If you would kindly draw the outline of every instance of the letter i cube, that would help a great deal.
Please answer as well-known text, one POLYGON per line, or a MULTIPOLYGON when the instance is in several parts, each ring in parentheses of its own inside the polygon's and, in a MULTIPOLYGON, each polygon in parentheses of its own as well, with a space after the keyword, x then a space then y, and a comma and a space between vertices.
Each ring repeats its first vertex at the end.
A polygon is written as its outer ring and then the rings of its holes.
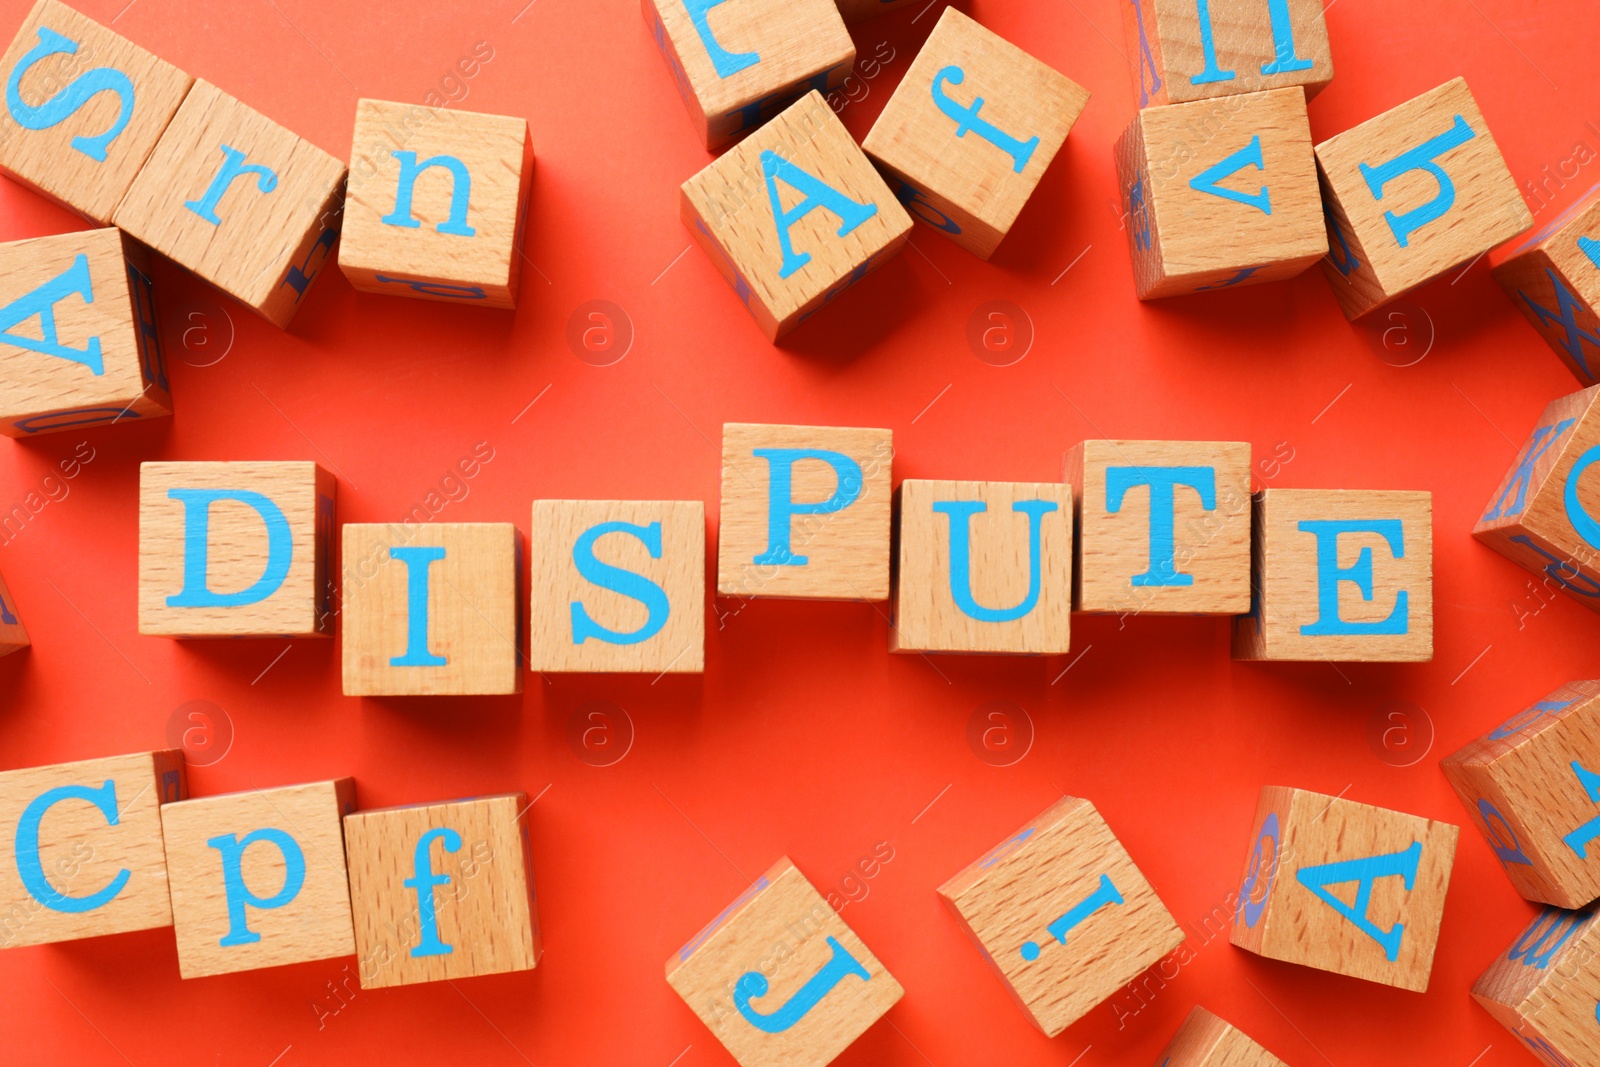
POLYGON ((1157 1061, 1161 1067, 1286 1067, 1283 1061, 1277 1058, 1239 1029, 1200 1006, 1195 1006, 1157 1061))
POLYGON ((1139 108, 1301 85, 1308 100, 1328 85, 1334 75, 1322 2, 1318 0, 1122 0, 1127 43, 1136 70, 1139 108))
POLYGON ((955 8, 947 8, 862 145, 867 154, 895 180, 899 197, 915 215, 983 259, 988 260, 1012 226, 1090 98, 1087 90, 987 29, 955 8))
POLYGON ((1231 943, 1258 955, 1419 992, 1427 989, 1458 835, 1454 825, 1299 789, 1267 785, 1260 793, 1245 876, 1238 894, 1231 943))
POLYGON ((1600 971, 1594 964, 1600 949, 1600 932, 1592 911, 1574 912, 1546 907, 1500 957, 1481 975, 1470 991, 1474 999, 1521 1042, 1539 1061, 1552 1067, 1579 1067, 1600 1062, 1600 1036, 1596 1027, 1596 1005, 1600 1000, 1600 971))
POLYGON ((14 599, 2 576, 0 576, 0 657, 20 650, 31 643, 14 599))
POLYGON ((903 988, 787 857, 783 857, 666 963, 666 980, 714 1034, 741 1067, 825 1067, 901 999, 903 988))
POLYGON ((1584 386, 1600 383, 1600 315, 1600 199, 1600 186, 1596 186, 1549 224, 1504 249, 1491 253, 1492 274, 1506 294, 1584 386))
POLYGON ((1325 201, 1329 254, 1323 269, 1347 318, 1354 320, 1439 275, 1469 261, 1530 227, 1533 219, 1465 80, 1459 77, 1317 145, 1315 151, 1325 201))
POLYGON ((1302 89, 1296 87, 1141 110, 1117 143, 1115 154, 1138 298, 1151 299, 1285 279, 1299 274, 1327 252, 1306 103, 1302 89))

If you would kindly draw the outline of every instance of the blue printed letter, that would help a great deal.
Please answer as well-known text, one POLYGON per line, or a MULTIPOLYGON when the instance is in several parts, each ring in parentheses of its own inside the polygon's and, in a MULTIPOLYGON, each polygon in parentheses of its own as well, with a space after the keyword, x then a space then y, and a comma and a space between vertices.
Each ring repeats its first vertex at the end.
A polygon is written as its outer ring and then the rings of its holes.
POLYGON ((760 58, 758 53, 731 53, 720 44, 709 25, 708 16, 710 11, 726 0, 684 0, 684 5, 719 78, 725 79, 759 62, 760 58))
POLYGON ((428 647, 430 588, 429 580, 431 564, 445 558, 446 550, 442 547, 390 547, 389 556, 405 565, 407 572, 407 603, 408 623, 406 652, 402 655, 390 658, 390 666, 413 666, 430 667, 447 665, 447 658, 432 654, 428 647))
POLYGON ((1248 205, 1270 216, 1272 212, 1269 189, 1263 184, 1256 193, 1245 193, 1219 186, 1218 182, 1231 176, 1246 166, 1253 166, 1256 170, 1265 171, 1260 137, 1256 134, 1247 145, 1199 173, 1189 183, 1194 190, 1248 205))
POLYGON ((66 913, 81 913, 91 911, 108 903, 120 893, 132 876, 124 867, 101 890, 81 896, 70 896, 53 887, 44 873, 39 853, 40 828, 43 818, 52 807, 67 800, 84 800, 95 806, 111 826, 119 825, 119 814, 114 782, 108 779, 98 788, 76 785, 60 786, 48 790, 33 799, 23 811, 18 823, 15 838, 15 857, 22 884, 33 899, 51 910, 66 913))
POLYGON ((1016 620, 1030 613, 1038 603, 1042 584, 1042 520, 1044 515, 1060 508, 1055 502, 1039 500, 1013 502, 1012 511, 1026 515, 1029 526, 1029 590, 1020 603, 1011 608, 989 608, 979 605, 973 597, 970 570, 970 517, 987 511, 987 504, 981 501, 960 501, 936 502, 931 506, 934 512, 947 515, 949 522, 950 552, 949 578, 952 597, 960 610, 968 616, 983 622, 1004 622, 1016 620))
POLYGON ((965 76, 961 66, 949 65, 937 72, 931 84, 931 94, 939 110, 956 123, 956 137, 961 138, 970 130, 1008 154, 1012 158, 1014 172, 1021 175, 1040 143, 1040 138, 1036 135, 1024 142, 1006 133, 978 115, 985 102, 982 97, 975 97, 971 105, 963 106, 946 94, 943 88, 944 84, 961 85, 965 76))
POLYGON ((87 305, 95 302, 86 254, 79 253, 66 271, 0 309, 0 340, 9 345, 65 359, 86 366, 96 377, 103 374, 102 348, 99 336, 89 338, 83 350, 63 345, 60 341, 56 324, 55 305, 69 295, 78 294, 87 305), (42 339, 36 339, 11 332, 18 324, 35 316, 39 317, 42 339))
POLYGON ((448 828, 435 828, 427 831, 419 838, 414 849, 413 864, 413 877, 404 879, 402 885, 417 892, 419 921, 419 942, 409 953, 413 957, 453 954, 453 947, 440 941, 433 891, 435 887, 450 884, 450 875, 434 873, 431 865, 430 846, 437 838, 446 852, 456 853, 463 844, 458 832, 448 828))
POLYGON ((268 910, 282 907, 295 899, 303 886, 306 870, 304 855, 296 840, 285 832, 275 828, 263 828, 248 833, 241 838, 228 834, 207 839, 207 845, 220 851, 226 903, 229 919, 229 931, 218 941, 221 947, 231 947, 259 942, 262 935, 248 929, 246 907, 268 910), (242 870, 242 858, 249 846, 257 842, 273 845, 281 852, 284 864, 284 881, 278 891, 267 897, 259 897, 245 885, 242 870))
POLYGON ((653 560, 662 558, 662 527, 659 521, 643 526, 617 521, 598 524, 584 532, 573 546, 573 561, 580 575, 591 583, 638 601, 646 607, 647 619, 637 630, 622 633, 605 627, 592 619, 581 602, 570 602, 573 643, 580 645, 591 636, 613 644, 629 645, 643 642, 658 633, 665 625, 670 615, 670 601, 662 588, 650 579, 600 561, 594 556, 594 547, 599 538, 609 533, 626 533, 642 541, 653 560))
POLYGON ((1402 214, 1386 211, 1384 216, 1401 248, 1407 248, 1411 234, 1424 225, 1441 217, 1450 209, 1455 200, 1455 187, 1449 175, 1433 160, 1436 156, 1460 146, 1473 138, 1476 134, 1460 115, 1455 115, 1452 127, 1443 133, 1403 153, 1387 163, 1373 168, 1363 161, 1358 166, 1376 200, 1383 200, 1385 185, 1411 170, 1422 170, 1434 177, 1440 189, 1432 200, 1402 214))
POLYGON ((1415 842, 1401 852, 1302 868, 1296 872, 1297 880, 1325 903, 1378 943, 1391 963, 1397 960, 1405 927, 1398 922, 1388 931, 1380 930, 1367 916, 1374 881, 1382 877, 1401 876, 1408 892, 1414 888, 1422 847, 1420 842, 1415 842), (1354 905, 1349 905, 1328 890, 1328 885, 1358 882, 1354 905))
POLYGON ((8 77, 6 92, 7 107, 13 119, 24 128, 37 131, 55 126, 74 114, 101 92, 114 92, 120 100, 117 116, 105 131, 95 136, 74 136, 71 142, 73 148, 99 162, 105 161, 109 145, 123 130, 130 120, 135 100, 134 86, 126 74, 114 68, 98 67, 82 73, 48 100, 38 105, 29 105, 21 98, 20 82, 34 65, 49 56, 59 54, 76 55, 79 44, 44 26, 37 29, 39 42, 19 60, 8 77))
POLYGON ((827 936, 826 941, 831 950, 831 957, 790 999, 769 1014, 765 1014, 752 1007, 751 1001, 766 995, 770 986, 767 979, 760 971, 745 972, 737 981, 733 997, 737 1010, 754 1027, 766 1033, 780 1033, 793 1027, 842 980, 852 975, 860 977, 864 981, 870 981, 870 974, 833 936, 827 936))
POLYGON ((382 223, 407 228, 420 228, 421 224, 412 214, 412 201, 415 183, 422 172, 431 167, 441 167, 450 173, 452 180, 450 219, 435 225, 436 232, 467 237, 475 236, 475 229, 467 224, 471 184, 471 176, 465 164, 458 157, 442 154, 433 156, 419 163, 415 151, 395 151, 391 154, 400 162, 395 207, 390 213, 381 217, 382 223))
POLYGON ((168 497, 180 501, 185 509, 184 559, 183 586, 179 593, 168 596, 166 602, 169 607, 236 607, 258 603, 273 595, 287 578, 293 558, 293 544, 288 521, 277 504, 262 494, 249 490, 175 488, 168 490, 168 497), (226 593, 213 592, 208 587, 209 521, 211 504, 224 500, 236 501, 254 509, 265 523, 268 542, 267 561, 261 578, 247 589, 226 593))
POLYGON ((1338 565, 1338 539, 1341 534, 1369 533, 1379 535, 1387 542, 1394 559, 1404 559, 1404 531, 1401 519, 1363 521, 1343 520, 1303 520, 1298 523, 1299 531, 1313 534, 1317 540, 1317 571, 1318 617, 1315 622, 1301 625, 1300 634, 1310 636, 1343 635, 1398 635, 1409 633, 1408 590, 1398 590, 1394 609, 1386 619, 1367 622, 1346 621, 1339 616, 1339 584, 1346 581, 1355 584, 1366 602, 1373 599, 1373 556, 1371 547, 1361 547, 1355 563, 1347 568, 1338 565))
POLYGON ((1139 486, 1148 486, 1150 491, 1149 518, 1149 562, 1146 572, 1131 577, 1133 586, 1192 586, 1194 576, 1176 571, 1175 550, 1175 486, 1182 485, 1192 488, 1198 493, 1202 507, 1209 511, 1215 509, 1215 468, 1208 466, 1186 467, 1108 467, 1106 471, 1107 511, 1113 514, 1120 512, 1127 490, 1139 486))
POLYGON ((272 192, 277 186, 279 176, 271 169, 263 165, 243 164, 246 154, 225 144, 219 146, 224 156, 224 161, 200 200, 186 201, 184 206, 213 225, 220 225, 222 219, 216 214, 216 209, 225 193, 236 179, 252 173, 257 177, 258 190, 264 194, 272 192))
POLYGON ((836 235, 843 238, 877 213, 877 205, 858 203, 814 176, 770 150, 763 150, 760 157, 776 226, 782 260, 779 277, 786 279, 809 262, 812 258, 809 252, 796 253, 792 247, 790 228, 814 209, 822 206, 837 216, 841 223, 836 235), (804 199, 788 211, 783 210, 777 183, 780 179, 804 195, 804 199))
POLYGON ((836 451, 798 448, 782 449, 753 449, 753 455, 766 460, 769 466, 768 517, 768 541, 766 551, 752 559, 755 564, 805 566, 808 562, 807 557, 794 555, 791 549, 791 518, 795 515, 815 515, 836 513, 860 498, 864 483, 864 476, 860 465, 852 458, 836 451), (832 467, 836 476, 836 487, 831 496, 820 502, 796 502, 792 500, 793 465, 800 460, 822 461, 832 467))

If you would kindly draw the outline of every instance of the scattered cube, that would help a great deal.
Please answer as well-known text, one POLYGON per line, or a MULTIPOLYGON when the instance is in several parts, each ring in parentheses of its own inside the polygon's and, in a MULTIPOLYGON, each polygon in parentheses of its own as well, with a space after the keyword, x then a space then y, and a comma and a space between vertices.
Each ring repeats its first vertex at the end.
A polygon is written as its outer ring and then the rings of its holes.
POLYGON ((1470 991, 1474 999, 1523 1043, 1534 1056, 1551 1067, 1575 1067, 1600 1062, 1600 1038, 1596 1032, 1596 1004, 1600 999, 1600 974, 1593 965, 1600 942, 1592 912, 1572 912, 1545 907, 1515 942, 1481 975, 1470 991))
POLYGON ((313 462, 146 462, 140 473, 139 632, 146 635, 176 637, 307 637, 332 635, 333 616, 328 568, 334 516, 335 478, 313 462))
POLYGON ((1066 796, 939 888, 939 895, 978 945, 1035 1026, 1052 1038, 1182 943, 1186 936, 1090 801, 1066 796))
POLYGON ((1160 1067, 1286 1067, 1285 1063, 1266 1050, 1242 1031, 1200 1006, 1195 1006, 1161 1055, 1160 1067))
POLYGON ((1347 318, 1355 320, 1429 280, 1475 258, 1530 227, 1533 218, 1464 79, 1457 78, 1317 145, 1315 151, 1325 201, 1329 254, 1322 267, 1347 318))
POLYGON ((0 657, 20 650, 31 643, 14 600, 2 576, 0 576, 0 657))
POLYGON ((666 960, 666 980, 715 1035, 741 1067, 824 1067, 840 1054, 898 1001, 904 990, 787 857, 782 858, 692 940, 666 960))
POLYGON ((1309 100, 1329 84, 1334 73, 1321 0, 1124 0, 1123 10, 1127 44, 1137 75, 1139 108, 1281 88, 1300 86, 1309 100))
POLYGON ((1600 255, 1600 186, 1596 186, 1571 208, 1506 251, 1491 254, 1492 276, 1583 385, 1600 384, 1600 363, 1591 363, 1600 352, 1600 255))
POLYGON ((812 91, 751 137, 682 184, 681 219, 745 305, 769 340, 776 341, 897 252, 910 234, 911 219, 821 95, 812 91))
POLYGON ((902 8, 917 0, 835 0, 842 17, 847 24, 874 17, 879 14, 902 8))

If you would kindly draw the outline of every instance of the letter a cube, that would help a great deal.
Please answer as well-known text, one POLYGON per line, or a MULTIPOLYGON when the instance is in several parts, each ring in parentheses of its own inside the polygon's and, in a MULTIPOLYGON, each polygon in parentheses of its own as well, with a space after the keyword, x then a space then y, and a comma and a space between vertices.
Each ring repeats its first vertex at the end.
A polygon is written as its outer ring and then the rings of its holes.
POLYGON ((1298 87, 1141 110, 1119 140, 1115 155, 1138 298, 1151 299, 1285 279, 1299 274, 1327 252, 1304 94, 1298 87))
POLYGON ((1277 1058, 1239 1029, 1200 1006, 1195 1006, 1157 1061, 1161 1067, 1286 1067, 1283 1061, 1277 1058))
POLYGON ((1186 936, 1090 801, 1066 796, 939 888, 938 892, 1035 1026, 1052 1038, 1182 943, 1186 936))
POLYGON ((1458 835, 1457 826, 1295 788, 1267 786, 1260 793, 1245 876, 1239 891, 1231 943, 1258 955, 1419 992, 1427 989, 1458 835))
POLYGON ((328 569, 334 517, 335 479, 312 462, 150 462, 140 465, 139 633, 173 637, 308 637, 332 635, 333 617, 328 569))
POLYGON ((1301 85, 1308 100, 1328 85, 1334 74, 1321 0, 1121 0, 1130 59, 1136 69, 1139 108, 1301 85))
POLYGON ((1459 77, 1315 146, 1325 205, 1329 253, 1323 269, 1346 316, 1352 321, 1439 275, 1469 261, 1530 227, 1533 219, 1465 80, 1459 77))
POLYGON ((741 1067, 825 1067, 901 999, 903 988, 787 857, 783 857, 666 963, 666 980, 714 1034, 741 1067))
POLYGON ((1490 256, 1493 277, 1540 335, 1554 349, 1581 384, 1588 386, 1600 383, 1600 249, 1600 186, 1551 222, 1506 250, 1498 250, 1490 256))
POLYGON ((0 576, 0 657, 20 650, 31 643, 14 599, 2 576, 0 576))
POLYGON ((1574 912, 1546 907, 1500 957, 1481 975, 1470 991, 1473 998, 1521 1042, 1535 1058, 1551 1067, 1579 1067, 1600 1062, 1600 1035, 1596 1023, 1596 1005, 1600 1000, 1600 972, 1594 961, 1600 950, 1600 932, 1592 911, 1574 912))

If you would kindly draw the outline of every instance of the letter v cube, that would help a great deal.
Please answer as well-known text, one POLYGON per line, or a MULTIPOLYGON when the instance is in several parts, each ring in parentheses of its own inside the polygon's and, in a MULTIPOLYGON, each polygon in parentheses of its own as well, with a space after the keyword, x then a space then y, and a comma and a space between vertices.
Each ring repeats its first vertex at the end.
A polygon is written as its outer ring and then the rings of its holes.
POLYGON ((1490 253, 1493 277, 1534 328, 1555 351, 1583 386, 1600 384, 1600 249, 1600 185, 1548 224, 1509 247, 1490 253))
POLYGON ((1577 1067, 1600 1062, 1600 1033, 1596 1026, 1596 1005, 1600 1000, 1600 971, 1593 965, 1600 950, 1600 925, 1595 924, 1593 909, 1577 912, 1546 907, 1479 978, 1470 991, 1473 998, 1524 1045, 1540 1062, 1555 1067, 1577 1067))

